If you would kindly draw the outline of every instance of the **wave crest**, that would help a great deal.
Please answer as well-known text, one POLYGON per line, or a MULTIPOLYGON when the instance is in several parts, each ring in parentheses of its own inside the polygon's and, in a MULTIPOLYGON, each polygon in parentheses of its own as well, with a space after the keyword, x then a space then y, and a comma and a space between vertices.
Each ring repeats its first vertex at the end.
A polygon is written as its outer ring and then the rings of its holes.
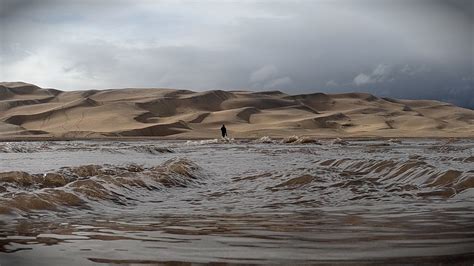
POLYGON ((63 167, 57 171, 40 174, 32 174, 20 171, 14 171, 0 173, 0 213, 11 213, 15 211, 52 210, 75 206, 88 207, 92 204, 103 201, 119 205, 129 205, 147 193, 175 187, 184 187, 201 184, 203 179, 207 176, 203 169, 189 159, 176 158, 167 161, 160 165, 152 167, 145 167, 134 164, 124 166, 102 165, 85 165, 74 167, 63 167))
POLYGON ((285 180, 281 180, 275 185, 266 188, 271 191, 294 190, 305 190, 312 191, 317 190, 323 193, 348 193, 354 196, 350 200, 358 200, 375 196, 381 198, 394 196, 407 197, 433 197, 450 198, 464 193, 474 188, 474 172, 449 169, 439 169, 424 161, 422 157, 412 157, 407 160, 371 160, 344 158, 338 159, 319 160, 316 174, 304 174, 296 176, 291 176, 285 180))

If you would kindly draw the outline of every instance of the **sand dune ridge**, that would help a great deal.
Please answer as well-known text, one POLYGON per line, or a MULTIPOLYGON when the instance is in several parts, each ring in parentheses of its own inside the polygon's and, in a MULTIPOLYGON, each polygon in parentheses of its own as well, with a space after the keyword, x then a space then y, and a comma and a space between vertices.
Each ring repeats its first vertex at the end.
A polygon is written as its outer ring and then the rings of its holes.
POLYGON ((46 89, 30 84, 19 82, 0 82, 0 137, 4 139, 26 136, 35 137, 81 137, 154 136, 178 138, 201 138, 216 137, 219 133, 219 127, 224 123, 233 137, 244 137, 257 138, 262 136, 281 137, 292 135, 327 137, 360 137, 364 136, 389 137, 474 137, 474 111, 458 107, 451 104, 430 100, 406 100, 387 98, 381 98, 365 93, 355 93, 332 94, 318 93, 295 95, 289 95, 279 91, 256 92, 215 90, 200 92, 184 90, 145 88, 137 88, 77 91, 62 91, 54 89, 46 89))

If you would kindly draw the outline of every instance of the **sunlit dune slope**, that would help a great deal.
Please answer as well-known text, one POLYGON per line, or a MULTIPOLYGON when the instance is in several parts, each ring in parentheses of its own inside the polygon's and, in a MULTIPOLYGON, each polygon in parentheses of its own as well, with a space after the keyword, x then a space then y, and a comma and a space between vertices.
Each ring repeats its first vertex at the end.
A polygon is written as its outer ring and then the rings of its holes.
POLYGON ((442 102, 429 100, 404 100, 381 98, 365 93, 328 94, 318 93, 299 95, 288 95, 278 91, 260 92, 215 90, 202 92, 195 92, 187 90, 161 89, 150 88, 142 89, 127 88, 122 89, 76 91, 63 91, 52 89, 44 89, 30 84, 18 82, 2 82, 0 86, 0 137, 4 139, 19 137, 41 137, 74 138, 125 136, 129 137, 152 136, 179 138, 214 138, 218 136, 220 125, 225 124, 229 131, 230 137, 258 137, 263 136, 282 137, 290 135, 302 135, 326 137, 361 137, 365 136, 388 137, 474 137, 474 111, 442 102))

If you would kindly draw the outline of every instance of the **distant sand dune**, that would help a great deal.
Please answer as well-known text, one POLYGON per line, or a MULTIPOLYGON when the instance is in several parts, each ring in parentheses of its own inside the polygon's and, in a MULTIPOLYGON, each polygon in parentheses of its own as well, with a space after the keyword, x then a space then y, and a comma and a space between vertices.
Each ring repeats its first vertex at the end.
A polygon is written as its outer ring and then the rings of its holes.
POLYGON ((296 95, 288 95, 279 91, 258 92, 217 90, 201 92, 182 90, 146 88, 142 89, 120 89, 77 91, 61 91, 53 89, 44 89, 31 84, 4 82, 0 84, 0 138, 5 139, 28 136, 64 138, 111 137, 122 136, 127 137, 154 136, 174 138, 214 138, 218 136, 220 126, 225 123, 231 137, 285 137, 291 135, 298 135, 324 137, 474 137, 474 111, 438 101, 426 100, 404 100, 378 97, 365 93, 323 94, 319 93, 296 95))

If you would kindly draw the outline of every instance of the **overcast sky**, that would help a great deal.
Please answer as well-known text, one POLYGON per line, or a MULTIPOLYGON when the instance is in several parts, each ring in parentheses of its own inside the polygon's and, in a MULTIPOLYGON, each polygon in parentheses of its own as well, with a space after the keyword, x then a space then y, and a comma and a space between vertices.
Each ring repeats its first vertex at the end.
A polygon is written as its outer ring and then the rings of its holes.
POLYGON ((474 76, 473 72, 474 42, 474 0, 387 0, 227 1, 220 0, 210 1, 48 1, 0 0, 0 81, 21 81, 64 90, 136 87, 166 87, 199 90, 219 89, 278 90, 290 93, 362 91, 385 97, 438 99, 474 109, 474 76))

